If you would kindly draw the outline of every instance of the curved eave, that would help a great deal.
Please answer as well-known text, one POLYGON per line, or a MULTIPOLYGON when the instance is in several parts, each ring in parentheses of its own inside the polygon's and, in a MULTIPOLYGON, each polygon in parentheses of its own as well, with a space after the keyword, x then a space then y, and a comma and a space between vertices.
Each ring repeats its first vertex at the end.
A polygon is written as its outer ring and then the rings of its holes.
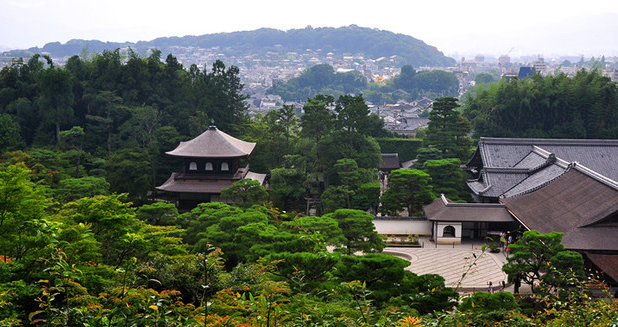
POLYGON ((172 151, 164 152, 168 155, 178 157, 201 158, 236 158, 245 157, 251 154, 257 143, 243 141, 233 137, 219 130, 212 125, 208 130, 190 141, 182 142, 172 151))
POLYGON ((239 158, 248 157, 249 154, 229 155, 205 155, 189 154, 191 153, 184 154, 180 152, 169 151, 164 153, 167 155, 176 157, 193 158, 239 158))

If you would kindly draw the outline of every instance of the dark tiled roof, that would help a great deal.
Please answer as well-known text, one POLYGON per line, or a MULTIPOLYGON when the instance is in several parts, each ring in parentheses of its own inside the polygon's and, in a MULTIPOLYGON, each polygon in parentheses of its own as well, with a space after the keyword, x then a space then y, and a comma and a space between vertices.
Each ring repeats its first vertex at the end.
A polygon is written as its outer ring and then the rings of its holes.
MULTIPOLYGON (((173 173, 167 181, 160 186, 156 187, 156 190, 173 193, 189 193, 212 194, 220 194, 222 189, 229 187, 235 182, 240 179, 177 179, 180 173, 173 173)), ((245 177, 255 180, 263 184, 266 174, 259 174, 251 172, 248 172, 245 177)))
POLYGON ((549 166, 544 169, 540 170, 533 174, 528 176, 520 182, 502 194, 500 195, 506 197, 511 197, 527 193, 535 190, 545 185, 565 173, 566 168, 555 164, 549 166))
POLYGON ((574 249, 605 249, 618 250, 618 228, 614 227, 601 226, 604 219, 618 212, 618 183, 605 178, 582 166, 574 166, 565 173, 547 185, 533 192, 520 196, 500 199, 500 202, 504 204, 517 220, 530 230, 536 230, 542 233, 548 233, 553 231, 564 232, 564 243, 567 248, 574 249))
POLYGON ((437 221, 487 222, 510 222, 514 221, 513 217, 509 214, 504 205, 498 204, 463 203, 454 203, 442 195, 431 203, 423 208, 428 220, 437 221))
POLYGON ((563 237, 562 242, 566 249, 583 250, 610 251, 618 251, 618 227, 594 226, 578 228, 567 232, 566 231, 563 237))
POLYGON ((618 255, 603 254, 599 254, 595 253, 585 252, 586 256, 600 269, 607 275, 612 278, 616 282, 618 282, 618 255))
POLYGON ((569 164, 578 163, 610 179, 618 180, 618 170, 615 165, 618 161, 618 140, 584 140, 562 139, 517 139, 495 138, 481 138, 476 152, 467 164, 469 169, 480 170, 480 179, 468 181, 468 185, 474 193, 487 197, 508 197, 528 193, 550 182, 566 170, 569 164))
POLYGON ((214 158, 228 158, 248 156, 253 150, 256 144, 255 143, 247 142, 237 139, 219 130, 213 126, 197 137, 187 142, 181 142, 179 146, 171 151, 165 153, 172 156, 185 157, 214 158))
POLYGON ((514 167, 531 152, 537 149, 542 149, 548 153, 552 153, 558 158, 568 162, 577 162, 611 179, 618 180, 618 169, 615 168, 618 161, 618 140, 596 140, 574 139, 555 139, 481 138, 479 142, 479 147, 482 153, 484 167, 514 167))
POLYGON ((482 171, 482 180, 474 180, 468 181, 468 185, 475 193, 480 194, 486 197, 498 197, 504 193, 504 191, 519 183, 527 177, 527 169, 499 169, 490 168, 482 171))
POLYGON ((400 168, 400 164, 399 160, 398 153, 383 153, 381 154, 382 160, 382 164, 380 168, 383 169, 391 170, 398 169, 400 168))
POLYGON ((532 151, 512 167, 517 168, 524 168, 529 169, 541 166, 542 165, 547 161, 547 157, 544 156, 534 151, 532 151))

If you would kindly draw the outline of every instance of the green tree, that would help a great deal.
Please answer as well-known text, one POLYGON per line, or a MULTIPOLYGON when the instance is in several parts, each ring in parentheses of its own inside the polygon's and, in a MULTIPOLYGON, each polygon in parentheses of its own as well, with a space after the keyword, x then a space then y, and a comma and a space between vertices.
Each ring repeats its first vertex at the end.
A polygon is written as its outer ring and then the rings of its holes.
POLYGON ((338 180, 337 170, 335 166, 338 160, 343 159, 350 159, 355 161, 360 169, 366 169, 364 172, 367 177, 375 176, 375 172, 371 173, 372 169, 377 170, 380 164, 381 160, 380 148, 377 142, 372 137, 358 133, 351 133, 343 131, 337 131, 332 133, 319 142, 315 149, 318 161, 316 162, 314 170, 322 172, 326 174, 326 186, 338 180))
POLYGON ((363 134, 369 134, 370 130, 369 119, 369 115, 370 111, 363 98, 362 95, 355 96, 347 95, 341 95, 335 103, 336 121, 336 127, 343 129, 349 132, 357 132, 363 134))
POLYGON ((525 232, 520 240, 513 244, 509 244, 509 251, 512 255, 507 258, 507 262, 502 269, 507 274, 510 281, 518 279, 522 282, 530 285, 533 291, 535 290, 534 285, 539 281, 543 280, 551 284, 562 279, 558 276, 571 267, 577 269, 582 267, 582 262, 581 255, 575 255, 570 252, 564 253, 564 247, 561 243, 563 233, 555 232, 544 234, 532 230, 525 232), (551 266, 552 260, 555 266, 551 266))
POLYGON ((60 133, 60 139, 66 142, 68 147, 71 149, 69 155, 73 155, 76 160, 75 167, 75 178, 80 178, 80 171, 81 159, 85 152, 83 149, 83 138, 85 134, 84 129, 78 126, 73 126, 70 130, 62 131, 60 133))
POLYGON ((242 93, 244 86, 240 80, 238 67, 232 66, 226 69, 225 65, 222 61, 218 60, 212 65, 212 71, 205 76, 205 82, 211 95, 209 99, 211 111, 208 116, 223 130, 234 130, 247 120, 247 116, 246 111, 248 106, 245 101, 249 96, 242 93))
POLYGON ((381 187, 379 182, 372 182, 370 183, 366 183, 359 185, 356 189, 353 197, 351 203, 352 208, 365 211, 376 212, 378 211, 380 200, 381 187))
POLYGON ((93 197, 97 195, 109 195, 110 184, 102 177, 86 176, 87 177, 75 178, 69 178, 60 180, 58 186, 54 191, 54 197, 62 203, 73 201, 85 197, 93 197))
POLYGON ((277 111, 280 126, 282 127, 282 133, 285 138, 286 142, 286 149, 290 149, 295 142, 294 138, 295 138, 298 132, 298 128, 297 119, 295 111, 294 106, 287 105, 283 105, 283 107, 277 111))
POLYGON ((268 194, 263 186, 258 181, 250 179, 241 179, 230 186, 221 190, 221 196, 223 199, 230 200, 235 204, 241 207, 249 207, 255 204, 261 204, 268 198, 268 194))
POLYGON ((416 73, 413 78, 413 86, 423 92, 430 92, 442 96, 456 96, 459 88, 459 82, 454 73, 437 70, 435 71, 424 71, 416 73))
POLYGON ((23 143, 20 133, 20 125, 8 114, 0 114, 0 154, 6 151, 15 150, 21 147, 23 143))
POLYGON ((335 211, 339 209, 345 208, 350 209, 348 202, 350 195, 350 191, 344 186, 340 186, 330 185, 321 195, 321 199, 322 209, 324 213, 330 213, 335 211))
POLYGON ((484 292, 474 292, 471 296, 463 298, 462 303, 458 306, 458 310, 463 311, 485 312, 500 311, 511 311, 520 308, 511 292, 501 292, 490 293, 484 292))
POLYGON ((459 106, 456 98, 452 97, 437 98, 433 104, 433 108, 429 115, 429 122, 425 138, 423 140, 423 146, 436 148, 441 151, 443 158, 459 158, 463 160, 468 159, 472 142, 468 135, 471 130, 471 124, 456 110, 459 106))
POLYGON ((283 209, 284 210, 289 210, 293 208, 299 208, 302 201, 302 197, 305 192, 303 185, 305 181, 305 175, 299 169, 293 168, 276 168, 271 170, 270 187, 269 191, 274 204, 283 209))
POLYGON ((358 251, 364 252, 381 251, 385 246, 382 240, 375 230, 375 227, 373 221, 374 216, 364 211, 349 209, 339 209, 332 213, 323 216, 325 217, 333 219, 337 222, 347 240, 346 243, 347 253, 351 255, 358 251))
POLYGON ((388 189, 384 192, 381 199, 383 211, 389 214, 394 214, 403 209, 407 209, 409 215, 420 214, 423 205, 428 203, 434 198, 433 189, 431 185, 431 176, 422 171, 414 169, 401 169, 392 171, 389 175, 388 189))
POLYGON ((410 65, 404 65, 401 69, 400 75, 396 76, 394 82, 395 86, 400 89, 410 92, 414 89, 414 79, 416 72, 414 68, 410 65))
POLYGON ((123 202, 125 196, 121 195, 115 195, 105 196, 100 195, 90 198, 82 198, 64 205, 60 213, 68 222, 78 224, 80 223, 92 225, 91 230, 97 240, 101 245, 102 260, 107 264, 117 266, 121 264, 126 260, 131 258, 127 255, 131 252, 134 245, 130 244, 129 239, 140 228, 140 222, 135 218, 135 214, 129 203, 123 202))
POLYGON ((110 188, 112 192, 123 193, 128 193, 131 199, 140 200, 146 199, 148 191, 152 188, 151 181, 152 183, 150 167, 144 164, 150 162, 150 155, 146 149, 138 148, 127 148, 111 153, 108 157, 104 166, 107 173, 107 179, 110 184, 110 188))
POLYGON ((452 159, 433 160, 429 160, 424 163, 422 167, 423 171, 427 172, 431 177, 431 186, 432 184, 434 194, 443 194, 454 201, 466 200, 468 192, 465 186, 465 179, 463 170, 460 168, 461 164, 460 160, 456 158, 450 158, 452 159))
POLYGON ((417 158, 416 156, 417 161, 414 163, 415 167, 422 168, 425 162, 431 160, 439 160, 443 159, 442 154, 442 153, 439 149, 432 147, 422 147, 418 149, 417 158))
POLYGON ((93 130, 94 134, 100 135, 104 137, 105 148, 109 153, 112 149, 112 137, 116 131, 118 122, 122 119, 123 113, 126 109, 121 106, 123 99, 115 94, 115 92, 109 91, 100 91, 96 94, 92 95, 89 94, 84 96, 84 99, 88 101, 88 113, 85 117, 87 122, 86 130, 93 130))
POLYGON ((303 252, 324 252, 328 250, 326 246, 332 246, 339 250, 347 241, 343 232, 339 226, 337 220, 325 216, 321 217, 309 216, 305 217, 299 217, 291 221, 286 221, 281 224, 280 229, 289 231, 292 233, 297 235, 299 239, 309 239, 311 246, 303 249, 303 252))
POLYGON ((151 204, 145 204, 139 207, 136 212, 136 217, 141 220, 147 223, 153 225, 162 226, 172 226, 176 224, 178 219, 179 214, 177 208, 173 203, 156 202, 151 204))
POLYGON ((329 95, 317 95, 313 98, 309 98, 304 106, 304 113, 301 118, 301 129, 300 136, 313 139, 316 145, 324 136, 329 134, 334 129, 335 116, 331 114, 328 108, 334 104, 334 97, 329 95))
POLYGON ((55 126, 55 137, 57 142, 60 142, 60 130, 62 125, 70 122, 74 114, 72 106, 74 102, 73 86, 71 73, 64 69, 54 67, 49 59, 51 67, 43 71, 40 77, 39 86, 40 90, 39 105, 41 109, 41 116, 45 122, 55 126))
POLYGON ((36 229, 32 228, 36 221, 44 217, 46 208, 50 202, 43 196, 42 189, 34 185, 30 179, 30 171, 21 165, 10 165, 0 171, 0 254, 8 257, 14 260, 19 260, 25 256, 32 250, 35 243, 36 229))

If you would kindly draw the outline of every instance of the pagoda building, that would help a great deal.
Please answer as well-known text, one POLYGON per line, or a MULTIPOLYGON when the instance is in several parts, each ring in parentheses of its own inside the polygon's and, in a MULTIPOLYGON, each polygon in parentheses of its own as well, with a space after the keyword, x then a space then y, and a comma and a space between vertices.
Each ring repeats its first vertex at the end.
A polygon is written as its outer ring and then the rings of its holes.
POLYGON ((221 190, 242 179, 248 178, 263 183, 267 174, 260 174, 249 171, 249 165, 241 166, 241 160, 247 158, 253 150, 256 143, 246 142, 235 138, 219 130, 214 126, 210 126, 204 133, 189 141, 180 143, 177 148, 165 154, 183 159, 181 172, 173 172, 167 181, 155 188, 162 196, 175 202, 180 211, 188 211, 203 202, 223 202, 221 198, 221 190))

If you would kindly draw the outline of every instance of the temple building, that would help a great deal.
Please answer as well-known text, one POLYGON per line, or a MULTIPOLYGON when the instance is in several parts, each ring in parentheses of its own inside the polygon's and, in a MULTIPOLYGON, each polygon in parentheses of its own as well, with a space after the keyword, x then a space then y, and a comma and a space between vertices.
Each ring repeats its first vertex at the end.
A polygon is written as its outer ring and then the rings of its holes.
POLYGON ((221 190, 230 186, 234 183, 245 178, 256 180, 263 184, 266 175, 249 171, 249 164, 243 166, 243 160, 250 155, 256 144, 237 139, 219 130, 214 126, 210 126, 204 133, 189 141, 183 142, 175 149, 165 153, 171 156, 179 157, 183 159, 181 172, 173 172, 167 181, 156 188, 162 197, 175 202, 180 211, 188 211, 203 202, 224 202, 221 198, 221 190))
POLYGON ((453 203, 443 196, 424 207, 427 218, 433 223, 432 233, 433 241, 440 242, 457 243, 466 238, 490 237, 504 231, 512 231, 514 225, 520 225, 522 230, 535 230, 541 233, 558 232, 564 233, 562 243, 566 249, 576 251, 583 255, 587 268, 604 273, 607 282, 618 286, 618 140, 561 139, 483 138, 479 141, 477 150, 466 166, 475 178, 466 181, 476 203, 453 203))

